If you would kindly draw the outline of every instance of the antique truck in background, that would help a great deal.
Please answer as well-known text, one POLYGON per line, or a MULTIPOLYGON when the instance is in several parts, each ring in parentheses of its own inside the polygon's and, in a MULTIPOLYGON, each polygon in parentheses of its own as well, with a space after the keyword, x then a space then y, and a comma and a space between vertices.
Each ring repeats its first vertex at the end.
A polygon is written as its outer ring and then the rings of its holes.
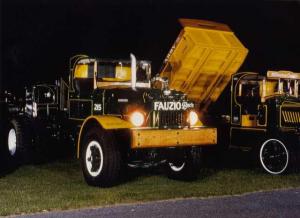
POLYGON ((288 71, 268 71, 266 76, 259 75, 258 73, 239 73, 232 76, 231 87, 231 109, 230 146, 233 148, 239 148, 245 150, 253 150, 260 164, 267 173, 274 174, 280 174, 286 172, 289 166, 298 162, 297 157, 299 153, 300 119, 300 110, 299 87, 300 74, 288 71))
MULTIPOLYGON (((300 73, 296 73, 288 71, 268 71, 266 76, 256 73, 236 73, 248 52, 235 37, 228 26, 211 22, 205 22, 207 29, 196 33, 197 28, 202 25, 202 21, 192 20, 180 20, 184 28, 175 42, 166 58, 160 76, 168 78, 170 88, 184 93, 198 105, 201 121, 207 126, 210 119, 206 119, 211 104, 217 100, 227 85, 231 82, 231 99, 227 99, 231 105, 231 114, 224 117, 227 122, 226 128, 218 129, 219 144, 224 144, 231 148, 236 148, 251 151, 263 169, 270 174, 280 174, 286 172, 290 165, 300 163, 297 159, 299 152, 300 109, 299 88, 300 73)), ((220 122, 220 126, 225 126, 220 122)))

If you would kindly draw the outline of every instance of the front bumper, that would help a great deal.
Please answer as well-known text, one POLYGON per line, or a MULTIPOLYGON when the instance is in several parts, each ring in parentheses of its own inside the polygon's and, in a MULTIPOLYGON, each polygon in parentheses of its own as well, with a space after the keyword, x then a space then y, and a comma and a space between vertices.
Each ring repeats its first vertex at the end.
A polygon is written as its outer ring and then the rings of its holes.
POLYGON ((217 129, 215 128, 202 127, 200 128, 176 129, 168 129, 164 130, 158 129, 131 129, 131 149, 150 148, 175 147, 190 146, 196 146, 215 145, 217 142, 217 129))

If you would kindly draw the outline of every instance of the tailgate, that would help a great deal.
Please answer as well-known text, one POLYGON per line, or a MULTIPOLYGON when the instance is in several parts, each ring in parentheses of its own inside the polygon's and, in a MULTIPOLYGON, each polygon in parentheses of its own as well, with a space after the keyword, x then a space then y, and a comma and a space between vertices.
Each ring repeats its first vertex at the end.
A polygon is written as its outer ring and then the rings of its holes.
POLYGON ((160 74, 163 77, 168 77, 170 88, 183 92, 188 95, 188 98, 198 103, 205 108, 212 102, 216 101, 230 80, 232 74, 237 72, 247 55, 248 51, 230 29, 227 25, 208 21, 187 19, 179 19, 183 28, 164 61, 164 65, 160 74))

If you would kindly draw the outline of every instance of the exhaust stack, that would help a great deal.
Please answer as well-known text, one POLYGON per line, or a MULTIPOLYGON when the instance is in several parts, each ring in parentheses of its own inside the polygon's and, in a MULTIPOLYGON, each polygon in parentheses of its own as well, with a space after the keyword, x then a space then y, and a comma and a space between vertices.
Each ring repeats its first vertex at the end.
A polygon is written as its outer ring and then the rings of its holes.
POLYGON ((130 55, 131 61, 131 83, 132 89, 135 89, 136 87, 136 60, 135 56, 131 53, 130 55))

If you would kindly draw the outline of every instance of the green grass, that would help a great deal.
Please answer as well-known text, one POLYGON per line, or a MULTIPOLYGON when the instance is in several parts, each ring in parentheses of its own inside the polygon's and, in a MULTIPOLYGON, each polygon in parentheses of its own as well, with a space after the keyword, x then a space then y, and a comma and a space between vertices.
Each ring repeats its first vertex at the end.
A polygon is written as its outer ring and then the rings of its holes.
POLYGON ((198 180, 191 182, 186 182, 170 180, 163 174, 159 172, 139 171, 130 177, 130 179, 115 187, 109 188, 100 188, 90 187, 84 182, 78 162, 73 160, 59 161, 43 165, 27 166, 21 167, 14 172, 0 178, 0 215, 4 215, 37 212, 48 210, 56 210, 109 205, 124 203, 128 203, 149 201, 175 198, 202 197, 238 194, 255 191, 295 187, 300 187, 300 174, 294 173, 282 176, 273 176, 267 175, 256 170, 244 169, 225 169, 221 170, 211 169, 202 169, 198 180))

